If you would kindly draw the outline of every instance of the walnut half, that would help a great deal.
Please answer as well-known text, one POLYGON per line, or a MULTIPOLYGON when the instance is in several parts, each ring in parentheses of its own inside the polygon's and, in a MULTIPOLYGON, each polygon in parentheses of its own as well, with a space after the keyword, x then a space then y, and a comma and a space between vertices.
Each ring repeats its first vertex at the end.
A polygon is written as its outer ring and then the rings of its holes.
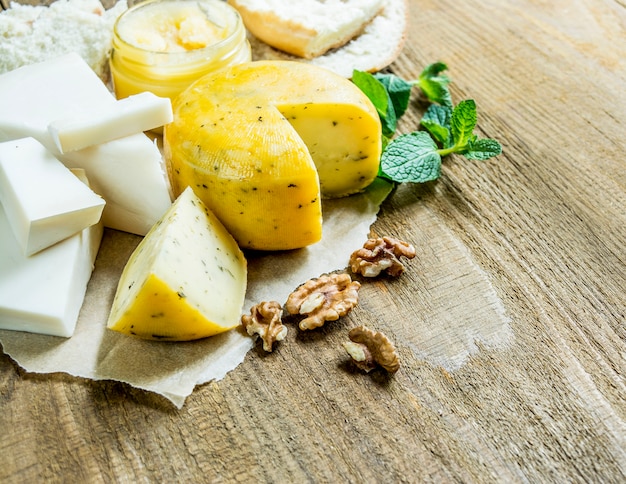
POLYGON ((343 343, 343 345, 357 367, 367 372, 369 372, 379 366, 391 373, 396 372, 400 366, 394 345, 391 342, 383 333, 374 331, 364 326, 360 326, 352 329, 349 333, 350 342, 343 343))
POLYGON ((258 303, 250 309, 250 315, 243 315, 241 319, 242 325, 250 336, 259 335, 263 342, 263 349, 267 352, 273 351, 273 344, 277 341, 282 341, 285 337, 288 331, 287 327, 282 324, 282 315, 283 311, 281 305, 275 301, 258 303))
POLYGON ((386 236, 381 238, 369 238, 362 247, 351 254, 349 262, 352 272, 361 274, 365 277, 377 277, 381 272, 385 271, 391 276, 396 277, 402 274, 404 270, 404 265, 399 261, 399 257, 414 258, 416 254, 415 248, 411 245, 398 239, 386 236))
POLYGON ((345 315, 355 307, 358 301, 358 292, 361 283, 352 280, 348 274, 331 274, 307 281, 290 294, 284 308, 291 314, 307 315, 307 317, 299 322, 299 328, 303 330, 313 329, 323 326, 326 321, 334 321, 345 315))

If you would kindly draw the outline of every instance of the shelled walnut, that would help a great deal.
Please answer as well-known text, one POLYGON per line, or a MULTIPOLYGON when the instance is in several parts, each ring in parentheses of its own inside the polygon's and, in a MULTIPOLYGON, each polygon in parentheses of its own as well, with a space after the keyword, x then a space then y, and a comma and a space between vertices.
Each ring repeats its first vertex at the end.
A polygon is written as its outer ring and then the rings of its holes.
POLYGON ((404 272, 404 267, 398 258, 405 257, 410 259, 415 257, 416 253, 415 248, 411 245, 405 242, 395 238, 385 236, 381 238, 369 238, 362 247, 351 254, 349 263, 352 271, 367 277, 375 277, 384 271, 395 278, 404 272))
POLYGON ((299 324, 299 329, 306 330, 322 327, 326 321, 334 321, 350 312, 358 302, 358 292, 360 288, 360 283, 352 280, 348 273, 325 275, 315 279, 311 279, 303 284, 290 294, 284 308, 291 314, 307 315, 299 324))
POLYGON ((372 330, 364 326, 360 326, 352 329, 349 333, 350 342, 343 343, 343 345, 357 367, 367 372, 369 372, 379 366, 391 373, 396 372, 400 366, 394 345, 383 333, 372 330))
POLYGON ((277 301, 261 302, 250 309, 250 315, 243 315, 241 319, 242 325, 250 336, 258 335, 263 340, 263 349, 267 352, 271 352, 275 342, 282 341, 285 337, 288 331, 287 327, 282 324, 282 317, 283 309, 277 301))

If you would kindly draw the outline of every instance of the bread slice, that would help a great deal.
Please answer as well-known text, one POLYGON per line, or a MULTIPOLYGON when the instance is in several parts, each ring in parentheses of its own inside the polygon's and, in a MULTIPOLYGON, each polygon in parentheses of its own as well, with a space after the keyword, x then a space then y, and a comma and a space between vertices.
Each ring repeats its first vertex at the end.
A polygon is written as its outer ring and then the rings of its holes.
POLYGON ((127 0, 120 0, 108 11, 99 0, 58 0, 48 6, 21 5, 13 1, 10 8, 0 13, 0 74, 13 70, 19 67, 43 61, 72 52, 77 52, 104 81, 108 74, 108 57, 111 49, 112 31, 115 20, 127 7, 127 0))
POLYGON ((363 31, 364 27, 381 11, 385 0, 228 0, 229 4, 238 10, 248 31, 256 37, 271 46, 293 55, 310 59, 321 55, 333 48, 340 47, 363 31))
POLYGON ((399 55, 404 45, 409 23, 408 0, 383 0, 383 9, 364 27, 362 32, 342 46, 331 50, 322 55, 309 59, 287 53, 272 46, 254 35, 250 29, 248 37, 252 48, 252 60, 289 60, 309 63, 323 67, 347 78, 351 78, 354 69, 370 72, 375 72, 383 69, 393 62, 399 55))

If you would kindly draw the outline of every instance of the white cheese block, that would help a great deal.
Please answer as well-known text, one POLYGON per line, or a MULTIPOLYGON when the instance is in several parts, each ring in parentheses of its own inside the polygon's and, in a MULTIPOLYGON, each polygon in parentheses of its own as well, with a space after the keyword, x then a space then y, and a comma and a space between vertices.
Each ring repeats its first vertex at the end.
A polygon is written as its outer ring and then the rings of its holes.
POLYGON ((178 341, 199 339, 227 331, 239 325, 247 284, 247 263, 244 255, 233 238, 215 216, 194 193, 191 188, 187 188, 174 203, 168 211, 140 243, 129 259, 119 282, 107 325, 112 330, 142 338, 166 341, 178 341))
POLYGON ((144 236, 172 203, 160 150, 143 132, 64 154, 60 153, 47 127, 56 120, 82 116, 86 106, 96 112, 105 110, 117 101, 97 76, 77 54, 71 53, 40 63, 22 67, 0 76, 0 141, 31 137, 39 141, 69 168, 81 168, 86 171, 93 189, 107 201, 103 214, 104 226, 144 236))
POLYGON ((32 138, 24 139, 0 143, 0 201, 3 205, 8 221, 24 255, 31 255, 50 246, 99 222, 106 202, 96 194, 38 142, 32 138))
POLYGON ((171 99, 157 96, 150 92, 143 92, 117 101, 96 111, 90 108, 82 115, 58 120, 53 122, 48 126, 48 130, 60 153, 66 153, 138 133, 161 127, 171 122, 173 118, 171 99))
POLYGON ((6 329, 66 337, 70 337, 74 331, 92 271, 102 235, 102 227, 100 222, 30 257, 23 256, 20 245, 14 237, 2 206, 0 204, 0 329, 6 329))

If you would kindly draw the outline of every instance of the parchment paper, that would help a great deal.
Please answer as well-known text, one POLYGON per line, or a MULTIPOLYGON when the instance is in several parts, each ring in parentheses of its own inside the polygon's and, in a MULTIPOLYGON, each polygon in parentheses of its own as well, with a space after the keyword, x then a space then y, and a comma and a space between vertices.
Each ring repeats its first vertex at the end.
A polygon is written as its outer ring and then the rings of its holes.
MULTIPOLYGON (((140 241, 140 237, 125 233, 106 229, 74 335, 69 339, 0 329, 0 341, 4 351, 26 371, 37 373, 52 373, 63 372, 74 376, 96 380, 115 380, 162 395, 180 409, 196 385, 213 380, 220 380, 243 361, 246 354, 255 344, 253 339, 238 329, 213 337, 193 342, 175 343, 144 341, 106 330, 106 322, 120 275, 129 256, 140 241)), ((378 180, 363 193, 332 201, 325 201, 323 205, 323 238, 319 243, 304 249, 275 253, 260 253, 248 254, 248 287, 243 312, 247 313, 250 307, 262 301, 275 300, 284 303, 292 290, 307 280, 325 273, 346 268, 351 252, 362 246, 369 234, 370 226, 375 220, 381 203, 391 191, 391 184, 378 180)))

